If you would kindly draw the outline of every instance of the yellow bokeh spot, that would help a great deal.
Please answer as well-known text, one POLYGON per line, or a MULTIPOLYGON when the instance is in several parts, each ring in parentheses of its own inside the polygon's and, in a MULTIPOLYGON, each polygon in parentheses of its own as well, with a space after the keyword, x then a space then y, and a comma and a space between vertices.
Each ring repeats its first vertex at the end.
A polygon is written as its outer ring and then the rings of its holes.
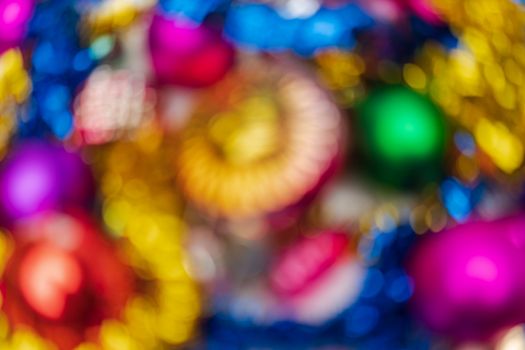
POLYGON ((509 174, 515 171, 523 163, 524 151, 523 146, 519 139, 515 136, 500 122, 492 122, 487 119, 483 118, 479 122, 475 128, 475 137, 482 150, 487 154, 500 169, 509 174))
POLYGON ((9 323, 7 317, 4 313, 0 312, 0 339, 7 339, 7 338, 9 334, 9 323))
POLYGON ((405 81, 408 85, 414 89, 418 90, 422 90, 426 88, 427 82, 427 78, 424 72, 421 68, 414 64, 404 64, 403 71, 403 76, 405 81))
POLYGON ((7 346, 6 350, 56 350, 56 347, 38 336, 34 333, 28 330, 16 330, 13 334, 7 346))
POLYGON ((100 341, 104 349, 105 350, 142 350, 141 346, 134 340, 126 326, 122 323, 115 321, 106 321, 101 325, 100 336, 100 341))
POLYGON ((12 103, 20 103, 24 101, 29 94, 31 85, 29 77, 26 72, 23 65, 23 58, 21 52, 16 49, 11 49, 0 55, 0 106, 12 103))
POLYGON ((98 345, 91 343, 83 343, 79 345, 74 349, 77 350, 102 350, 98 345))

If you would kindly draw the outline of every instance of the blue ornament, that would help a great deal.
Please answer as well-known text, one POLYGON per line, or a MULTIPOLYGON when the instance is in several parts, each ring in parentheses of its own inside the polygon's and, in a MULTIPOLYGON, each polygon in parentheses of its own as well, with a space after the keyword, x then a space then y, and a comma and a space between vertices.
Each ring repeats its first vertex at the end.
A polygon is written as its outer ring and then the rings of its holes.
POLYGON ((247 3, 232 6, 226 19, 224 31, 228 37, 242 47, 253 50, 274 51, 283 50, 288 48, 292 45, 297 28, 299 24, 299 20, 287 20, 280 16, 275 10, 265 4, 247 3))
POLYGON ((351 4, 337 8, 322 7, 310 17, 290 19, 284 17, 274 8, 264 4, 250 3, 244 4, 236 4, 231 7, 226 17, 225 32, 230 39, 242 47, 258 51, 275 51, 290 50, 299 55, 309 57, 313 55, 319 50, 331 48, 350 49, 355 46, 355 32, 373 25, 373 20, 357 6, 351 4))
POLYGON ((354 31, 365 28, 373 24, 373 20, 357 6, 351 4, 341 8, 321 8, 312 16, 303 20, 295 38, 293 48, 296 53, 303 56, 311 56, 321 49, 336 48, 348 50, 353 48, 355 44, 354 31))
POLYGON ((34 48, 31 60, 30 72, 33 84, 33 89, 27 110, 21 117, 20 136, 41 136, 50 132, 59 139, 64 139, 71 133, 73 126, 73 117, 71 109, 74 95, 80 84, 84 81, 97 63, 90 53, 89 49, 81 47, 77 32, 79 21, 79 15, 75 7, 75 1, 69 0, 55 0, 53 1, 38 2, 29 28, 28 41, 34 48))

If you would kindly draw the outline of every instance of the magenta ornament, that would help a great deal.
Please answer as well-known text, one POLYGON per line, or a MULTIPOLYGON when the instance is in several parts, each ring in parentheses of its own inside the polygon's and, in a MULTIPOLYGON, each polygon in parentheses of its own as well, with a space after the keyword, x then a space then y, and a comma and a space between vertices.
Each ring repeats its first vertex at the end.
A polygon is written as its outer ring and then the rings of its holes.
POLYGON ((521 215, 493 221, 480 221, 465 223, 439 233, 427 235, 418 243, 408 261, 408 271, 414 282, 414 294, 412 300, 412 309, 416 316, 430 329, 457 341, 478 340, 490 340, 505 330, 518 324, 525 322, 525 216, 521 215))
POLYGON ((57 209, 67 206, 83 206, 90 202, 93 192, 93 182, 92 175, 88 167, 77 154, 67 152, 62 148, 40 141, 25 141, 15 147, 2 165, 0 172, 0 211, 2 219, 8 224, 21 218, 30 216, 43 211, 57 209))
POLYGON ((232 45, 223 38, 220 32, 213 29, 204 24, 197 24, 185 19, 177 17, 170 17, 158 13, 153 18, 149 31, 149 44, 151 60, 158 84, 164 84, 175 85, 194 88, 205 87, 213 84, 220 80, 230 69, 234 62, 235 53, 232 45))
POLYGON ((32 15, 34 6, 34 0, 0 0, 0 53, 10 48, 18 45, 22 40, 26 32, 28 22, 32 15))

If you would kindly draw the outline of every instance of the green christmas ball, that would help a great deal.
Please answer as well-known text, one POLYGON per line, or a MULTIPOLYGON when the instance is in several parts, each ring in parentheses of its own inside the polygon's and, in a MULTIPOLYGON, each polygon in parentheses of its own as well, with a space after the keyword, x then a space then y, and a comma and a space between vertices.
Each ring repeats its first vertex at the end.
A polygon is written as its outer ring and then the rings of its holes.
POLYGON ((407 87, 395 85, 382 87, 372 91, 358 107, 358 137, 366 162, 376 177, 393 184, 403 186, 418 186, 438 179, 441 173, 447 137, 447 129, 444 116, 438 107, 425 96, 407 87))

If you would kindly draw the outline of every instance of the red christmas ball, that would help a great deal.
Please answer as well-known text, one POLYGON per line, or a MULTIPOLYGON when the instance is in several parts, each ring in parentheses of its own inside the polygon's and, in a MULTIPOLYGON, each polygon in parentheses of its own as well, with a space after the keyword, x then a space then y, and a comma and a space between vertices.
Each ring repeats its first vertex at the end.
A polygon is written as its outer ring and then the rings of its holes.
POLYGON ((134 288, 132 271, 119 260, 115 248, 103 236, 93 223, 82 213, 71 211, 66 214, 51 212, 44 213, 19 222, 14 229, 15 250, 7 265, 1 290, 4 298, 3 309, 12 324, 28 326, 46 338, 56 343, 59 349, 71 349, 85 340, 96 341, 96 330, 103 320, 110 318, 118 318, 134 288))

